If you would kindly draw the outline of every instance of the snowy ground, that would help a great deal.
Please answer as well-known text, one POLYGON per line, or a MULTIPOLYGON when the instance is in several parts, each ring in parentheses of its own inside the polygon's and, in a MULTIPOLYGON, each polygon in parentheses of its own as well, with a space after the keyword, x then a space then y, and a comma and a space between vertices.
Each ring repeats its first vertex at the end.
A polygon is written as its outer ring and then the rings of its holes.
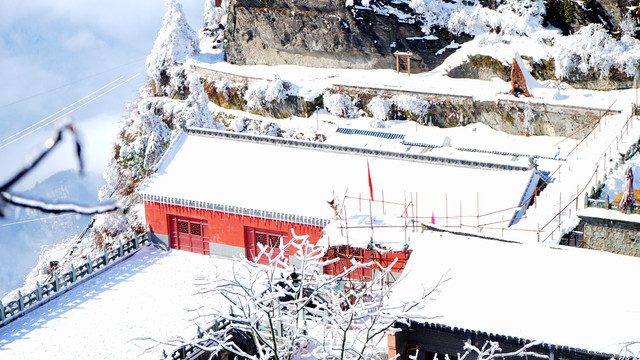
POLYGON ((151 247, 146 247, 132 257, 27 315, 0 329, 0 359, 114 359, 160 359, 163 349, 169 354, 175 349, 168 345, 143 354, 144 349, 155 344, 149 341, 132 341, 136 339, 149 337, 161 341, 178 336, 192 338, 198 332, 195 323, 191 321, 195 314, 187 310, 212 302, 202 295, 198 295, 194 280, 198 276, 209 274, 213 269, 210 257, 179 251, 164 252, 151 247))

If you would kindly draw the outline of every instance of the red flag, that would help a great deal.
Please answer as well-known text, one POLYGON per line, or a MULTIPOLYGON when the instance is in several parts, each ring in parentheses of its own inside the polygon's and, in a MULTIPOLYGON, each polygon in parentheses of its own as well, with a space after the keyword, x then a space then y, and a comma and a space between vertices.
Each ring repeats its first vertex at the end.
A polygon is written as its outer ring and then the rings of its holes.
POLYGON ((435 217, 433 212, 432 211, 431 222, 431 223, 435 225, 435 217))
POLYGON ((367 158, 367 165, 368 177, 368 181, 370 192, 371 200, 374 201, 373 193, 372 182, 370 173, 369 162, 367 158))

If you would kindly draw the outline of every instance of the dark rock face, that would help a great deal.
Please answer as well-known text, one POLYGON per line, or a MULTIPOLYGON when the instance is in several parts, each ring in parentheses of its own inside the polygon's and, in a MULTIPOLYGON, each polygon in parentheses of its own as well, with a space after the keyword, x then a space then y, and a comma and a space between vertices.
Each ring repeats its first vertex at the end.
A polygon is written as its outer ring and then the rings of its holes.
MULTIPOLYGON (((358 5, 360 0, 355 0, 355 7, 345 7, 345 0, 231 0, 227 32, 226 61, 237 64, 291 64, 315 67, 364 68, 396 68, 395 51, 409 51, 413 53, 411 68, 416 72, 430 70, 442 63, 448 52, 445 47, 454 41, 459 44, 470 39, 467 35, 456 36, 443 29, 433 29, 434 37, 425 38, 420 28, 420 19, 405 3, 389 0, 370 0, 370 9, 358 5)), ((640 25, 640 0, 589 0, 579 3, 572 0, 546 0, 545 24, 556 27, 569 34, 590 23, 600 23, 613 34, 620 34, 622 21, 627 18, 640 25)), ((501 2, 497 0, 480 0, 483 6, 495 9, 501 2)))
MULTIPOLYGON (((426 39, 420 28, 419 22, 410 15, 401 19, 395 14, 383 15, 363 7, 345 7, 345 0, 316 0, 312 1, 292 0, 232 0, 230 7, 227 33, 226 60, 231 63, 242 64, 291 64, 318 67, 363 68, 396 68, 395 51, 412 51, 412 71, 418 72, 431 69, 438 65, 446 58, 447 52, 435 55, 453 41, 461 43, 470 38, 465 36, 455 36, 444 30, 435 30, 436 38, 426 39)), ((383 1, 372 2, 373 6, 398 9, 399 13, 412 14, 407 5, 383 1)))

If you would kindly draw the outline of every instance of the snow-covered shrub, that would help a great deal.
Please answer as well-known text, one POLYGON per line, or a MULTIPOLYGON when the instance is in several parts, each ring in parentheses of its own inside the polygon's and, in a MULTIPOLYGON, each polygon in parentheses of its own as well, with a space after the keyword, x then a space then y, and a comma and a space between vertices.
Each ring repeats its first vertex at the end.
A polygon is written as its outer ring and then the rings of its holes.
POLYGON ((532 135, 534 132, 534 124, 536 116, 536 115, 532 107, 527 104, 525 107, 523 115, 523 126, 527 133, 527 135, 532 135))
POLYGON ((372 115, 374 119, 379 120, 384 120, 388 119, 388 116, 391 106, 390 100, 384 97, 377 96, 373 97, 367 106, 367 108, 372 115))
POLYGON ((540 26, 545 12, 543 0, 502 0, 496 11, 483 6, 477 1, 465 1, 457 0, 453 1, 441 0, 410 0, 409 5, 416 13, 420 14, 423 25, 422 31, 428 35, 434 27, 446 28, 451 32, 457 34, 465 33, 472 35, 479 35, 491 31, 500 31, 507 34, 525 34, 540 26))
POLYGON ((230 92, 231 86, 231 82, 226 78, 220 80, 216 80, 214 83, 216 90, 222 94, 225 100, 228 100, 230 92))
POLYGON ((246 127, 246 131, 250 133, 255 134, 277 137, 281 137, 281 129, 279 124, 274 122, 255 120, 245 120, 246 127))
POLYGON ((156 84, 157 90, 156 92, 160 92, 158 84, 161 84, 161 75, 169 67, 178 62, 183 62, 192 54, 199 51, 197 34, 187 23, 182 7, 176 0, 167 0, 166 5, 168 8, 164 16, 163 23, 154 44, 152 51, 146 58, 147 72, 148 77, 156 84))
POLYGON ((271 122, 263 122, 262 125, 261 130, 261 134, 263 134, 267 136, 278 137, 280 134, 281 129, 279 124, 271 122))
POLYGON ((274 103, 272 102, 278 103, 282 102, 287 96, 287 91, 285 88, 285 84, 277 74, 274 80, 264 80, 250 83, 244 96, 248 107, 255 110, 263 109, 268 105, 274 103))
POLYGON ((246 118, 242 117, 240 118, 234 118, 230 124, 230 129, 236 132, 242 132, 246 130, 247 126, 246 118))
POLYGON ((577 71, 583 73, 595 72, 599 73, 601 78, 607 76, 611 70, 615 69, 629 76, 634 75, 640 62, 640 41, 627 35, 623 35, 620 40, 616 40, 608 34, 601 24, 591 24, 582 28, 572 35, 564 37, 557 37, 552 48, 552 55, 555 59, 555 75, 559 78, 568 78, 572 73, 577 71))
POLYGON ((408 113, 414 116, 418 119, 422 119, 427 116, 430 105, 428 102, 410 96, 404 95, 396 95, 391 98, 391 104, 395 107, 396 111, 408 113))
POLYGON ((333 94, 326 92, 323 95, 323 103, 324 109, 333 115, 346 118, 353 118, 359 116, 360 110, 355 106, 354 101, 347 95, 339 93, 333 94))
POLYGON ((223 18, 227 13, 227 10, 229 6, 229 0, 222 0, 220 8, 215 6, 215 0, 205 0, 204 5, 204 13, 203 15, 204 27, 207 28, 217 27, 220 23, 223 18))
POLYGON ((447 23, 447 28, 451 31, 456 34, 466 33, 472 35, 479 35, 484 33, 491 29, 497 28, 500 18, 494 10, 479 6, 475 6, 471 7, 462 7, 451 14, 447 23))

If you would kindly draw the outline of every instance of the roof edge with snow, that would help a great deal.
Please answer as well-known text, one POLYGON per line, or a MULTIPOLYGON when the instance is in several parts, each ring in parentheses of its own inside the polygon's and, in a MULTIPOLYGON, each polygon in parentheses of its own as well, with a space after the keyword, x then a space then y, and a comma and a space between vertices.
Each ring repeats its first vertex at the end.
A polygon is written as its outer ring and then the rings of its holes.
POLYGON ((140 193, 145 201, 178 206, 207 210, 216 211, 230 214, 248 216, 265 219, 295 223, 304 225, 325 227, 331 220, 299 215, 276 212, 229 205, 217 204, 209 202, 184 199, 180 198, 154 195, 145 193, 140 193))
MULTIPOLYGON (((429 328, 443 331, 447 331, 454 334, 470 335, 471 334, 484 336, 492 340, 500 342, 515 342, 521 344, 527 344, 535 342, 533 340, 520 337, 501 334, 492 333, 480 330, 469 329, 441 324, 436 322, 411 320, 411 323, 429 328)), ((568 352, 604 358, 615 358, 614 354, 561 345, 548 342, 542 342, 537 346, 547 350, 560 350, 568 352)))
POLYGON ((432 156, 421 154, 414 154, 394 152, 372 149, 335 145, 318 142, 287 139, 276 137, 246 134, 215 130, 198 128, 186 128, 185 132, 190 135, 194 135, 223 138, 234 140, 261 143, 266 143, 275 145, 302 148, 321 151, 349 153, 378 157, 395 158, 408 161, 421 162, 452 166, 480 168, 497 170, 520 171, 529 171, 529 167, 513 165, 461 159, 449 158, 432 156))

